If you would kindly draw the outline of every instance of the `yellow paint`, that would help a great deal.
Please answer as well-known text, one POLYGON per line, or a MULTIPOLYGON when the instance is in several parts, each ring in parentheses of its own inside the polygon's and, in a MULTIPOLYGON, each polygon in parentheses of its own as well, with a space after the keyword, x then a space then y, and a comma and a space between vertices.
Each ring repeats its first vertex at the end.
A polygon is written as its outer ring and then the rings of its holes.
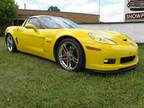
POLYGON ((54 52, 54 46, 57 40, 62 37, 68 36, 75 39, 80 43, 84 50, 86 58, 85 68, 90 69, 101 70, 105 71, 116 70, 123 68, 129 67, 137 64, 138 62, 138 47, 135 43, 135 42, 128 38, 126 36, 116 32, 104 31, 98 31, 79 29, 31 29, 29 25, 26 27, 21 26, 9 27, 7 28, 5 34, 10 33, 13 37, 15 41, 18 50, 24 52, 25 52, 43 57, 53 61, 55 61, 54 52), (104 36, 116 42, 115 46, 110 44, 100 42, 94 39, 90 38, 89 33, 91 32, 93 33, 95 37, 100 36, 104 36), (120 58, 122 57, 126 57, 129 56, 136 56, 135 60, 132 61, 124 64, 120 64, 120 58), (106 59, 107 58, 115 58, 116 60, 116 64, 104 64, 104 59, 106 59), (17 44, 16 39, 17 37, 18 42, 17 44), (99 50, 94 50, 96 49, 101 49, 99 50), (127 41, 123 40, 127 39, 127 41), (86 47, 88 46, 89 48, 86 47))

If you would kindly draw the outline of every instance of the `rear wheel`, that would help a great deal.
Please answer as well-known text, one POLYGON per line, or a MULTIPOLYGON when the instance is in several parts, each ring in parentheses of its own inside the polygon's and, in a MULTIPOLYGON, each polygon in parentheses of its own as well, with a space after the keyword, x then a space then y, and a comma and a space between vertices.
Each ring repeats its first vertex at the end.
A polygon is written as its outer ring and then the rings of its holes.
POLYGON ((6 42, 7 48, 9 52, 16 52, 17 50, 15 43, 12 36, 9 34, 8 34, 6 38, 6 42))
POLYGON ((59 43, 57 51, 57 58, 58 62, 62 68, 68 71, 79 71, 83 69, 85 64, 85 59, 83 50, 81 46, 76 40, 69 38, 63 40, 59 43))

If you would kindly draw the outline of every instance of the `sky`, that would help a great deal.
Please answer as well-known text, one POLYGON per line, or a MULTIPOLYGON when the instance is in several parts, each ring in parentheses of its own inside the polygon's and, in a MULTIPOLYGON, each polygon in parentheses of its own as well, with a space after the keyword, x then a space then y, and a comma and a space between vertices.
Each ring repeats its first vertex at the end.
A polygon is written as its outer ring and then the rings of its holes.
POLYGON ((76 12, 83 13, 96 14, 100 14, 100 21, 105 22, 120 22, 124 21, 124 0, 15 0, 17 4, 18 4, 20 9, 24 9, 24 3, 26 3, 27 10, 28 9, 43 10, 47 10, 49 6, 54 5, 52 6, 57 6, 61 11, 68 12, 76 12), (99 10, 99 3, 101 8, 99 10))

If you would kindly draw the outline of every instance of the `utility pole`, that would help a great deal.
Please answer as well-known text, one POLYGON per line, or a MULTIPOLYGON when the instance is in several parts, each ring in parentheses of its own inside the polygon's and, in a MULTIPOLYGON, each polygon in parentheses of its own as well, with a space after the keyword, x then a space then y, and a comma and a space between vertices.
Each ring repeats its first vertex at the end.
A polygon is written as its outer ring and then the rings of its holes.
POLYGON ((26 3, 24 3, 24 9, 26 9, 26 3))
POLYGON ((101 0, 99 0, 99 22, 100 22, 101 10, 101 0))
POLYGON ((99 16, 101 12, 101 0, 99 0, 99 16))

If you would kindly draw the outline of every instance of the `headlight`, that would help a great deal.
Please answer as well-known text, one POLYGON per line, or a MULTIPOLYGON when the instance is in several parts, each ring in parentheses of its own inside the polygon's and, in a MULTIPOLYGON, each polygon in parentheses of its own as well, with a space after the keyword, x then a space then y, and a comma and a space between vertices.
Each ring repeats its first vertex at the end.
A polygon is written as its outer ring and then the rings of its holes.
POLYGON ((102 36, 97 36, 96 39, 98 41, 104 43, 115 45, 116 43, 116 42, 112 40, 102 36))
POLYGON ((95 34, 91 32, 90 31, 89 36, 90 38, 99 42, 103 43, 110 44, 114 45, 117 44, 116 42, 103 36, 95 36, 95 34))

